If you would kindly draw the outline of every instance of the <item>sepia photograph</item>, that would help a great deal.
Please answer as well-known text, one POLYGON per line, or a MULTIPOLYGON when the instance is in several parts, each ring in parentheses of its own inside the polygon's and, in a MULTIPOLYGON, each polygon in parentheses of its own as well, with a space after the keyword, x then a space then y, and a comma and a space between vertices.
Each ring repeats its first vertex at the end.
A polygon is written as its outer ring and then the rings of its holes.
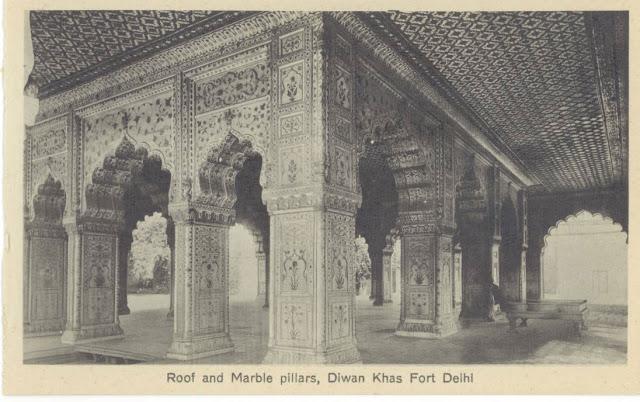
MULTIPOLYGON (((5 309, 15 314, 21 357, 14 363, 29 369, 84 366, 123 366, 165 370, 157 380, 168 386, 179 383, 271 383, 269 367, 329 368, 329 372, 298 371, 272 376, 275 384, 358 384, 363 394, 368 384, 477 384, 480 374, 469 368, 504 366, 516 371, 534 367, 612 366, 629 370, 629 175, 629 10, 485 10, 481 3, 468 10, 394 9, 331 11, 163 9, 105 7, 57 8, 55 3, 22 10, 21 32, 5 32, 5 40, 23 34, 24 70, 14 76, 22 89, 23 131, 10 133, 24 148, 4 146, 22 188, 4 188, 23 213, 11 250, 22 264, 10 268, 19 285, 5 309), (360 373, 354 367, 385 366, 386 370, 360 373), (254 365, 253 369, 235 370, 234 365, 254 365)), ((627 386, 638 390, 638 378, 627 386)))

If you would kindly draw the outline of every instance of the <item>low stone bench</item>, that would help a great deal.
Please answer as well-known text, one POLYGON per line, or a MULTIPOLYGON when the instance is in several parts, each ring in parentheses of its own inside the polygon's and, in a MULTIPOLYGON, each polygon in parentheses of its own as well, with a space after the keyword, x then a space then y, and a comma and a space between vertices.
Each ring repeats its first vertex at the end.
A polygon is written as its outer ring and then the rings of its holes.
POLYGON ((546 300, 531 300, 524 303, 511 302, 505 303, 501 307, 503 312, 505 313, 510 325, 510 330, 515 331, 518 318, 521 320, 520 327, 527 327, 527 319, 548 319, 572 321, 577 332, 588 329, 585 324, 587 310, 587 300, 559 300, 550 299, 546 300))

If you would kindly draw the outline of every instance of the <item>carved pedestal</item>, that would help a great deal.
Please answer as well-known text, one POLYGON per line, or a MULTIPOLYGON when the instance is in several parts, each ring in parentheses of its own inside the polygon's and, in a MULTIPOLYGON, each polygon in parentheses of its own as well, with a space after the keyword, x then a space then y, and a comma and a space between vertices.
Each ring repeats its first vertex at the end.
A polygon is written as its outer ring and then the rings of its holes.
POLYGON ((354 215, 308 209, 290 213, 276 213, 271 216, 271 237, 272 279, 269 284, 271 299, 269 315, 270 323, 269 350, 264 363, 284 363, 288 364, 309 363, 351 363, 360 361, 355 338, 355 249, 353 245, 355 222, 354 215))
POLYGON ((442 235, 424 233, 426 234, 407 234, 402 237, 402 257, 401 261, 402 277, 402 298, 400 322, 396 331, 396 335, 418 337, 439 337, 449 335, 458 330, 457 321, 451 302, 453 289, 451 264, 452 256, 451 237, 442 235))
POLYGON ((189 360, 233 351, 229 330, 228 247, 229 225, 213 223, 209 224, 188 221, 176 221, 175 229, 176 241, 176 265, 173 339, 167 354, 167 358, 182 360, 189 360))
POLYGON ((66 329, 62 337, 62 342, 72 344, 93 341, 97 339, 121 338, 124 336, 119 324, 118 311, 118 263, 118 225, 84 218, 78 225, 67 225, 69 257, 69 310, 66 329))

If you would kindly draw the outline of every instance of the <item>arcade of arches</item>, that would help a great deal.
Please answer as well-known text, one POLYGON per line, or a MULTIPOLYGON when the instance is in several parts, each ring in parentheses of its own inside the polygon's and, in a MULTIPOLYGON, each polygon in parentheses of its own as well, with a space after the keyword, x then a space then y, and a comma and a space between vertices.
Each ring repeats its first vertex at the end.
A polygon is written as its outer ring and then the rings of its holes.
MULTIPOLYGON (((55 336, 65 344, 88 351, 95 344, 128 339, 121 323, 130 311, 127 289, 133 229, 148 215, 159 214, 165 219, 170 295, 164 320, 168 339, 162 359, 192 360, 220 354, 237 355, 230 298, 230 227, 239 223, 254 237, 257 304, 251 314, 265 314, 266 363, 350 363, 364 360, 356 334, 360 311, 356 296, 356 236, 364 237, 371 267, 366 311, 393 307, 395 338, 414 337, 433 342, 473 330, 473 325, 504 325, 491 285, 499 286, 502 304, 542 300, 551 277, 547 273, 545 237, 557 222, 582 210, 603 215, 627 230, 625 71, 610 62, 614 56, 621 61, 626 39, 602 27, 625 29, 626 19, 617 14, 553 13, 517 17, 530 22, 540 19, 570 31, 579 67, 582 89, 562 88, 561 68, 540 76, 565 99, 588 93, 577 112, 567 102, 555 123, 536 116, 519 114, 561 102, 533 92, 520 99, 538 103, 514 105, 524 86, 500 87, 511 93, 503 98, 491 83, 439 35, 440 47, 423 42, 411 32, 425 32, 442 17, 457 25, 463 19, 485 18, 487 26, 497 25, 490 13, 453 13, 445 17, 429 13, 224 12, 200 15, 192 38, 183 40, 165 32, 169 46, 137 55, 138 47, 125 51, 126 64, 97 55, 102 67, 90 66, 63 74, 43 46, 37 24, 64 23, 43 11, 31 15, 35 62, 29 85, 37 88, 40 104, 35 124, 27 128, 25 147, 25 219, 24 330, 28 337, 55 336), (467 91, 483 79, 488 100, 467 91), (579 124, 582 131, 561 134, 579 124), (602 93, 620 94, 618 102, 602 93), (463 65, 468 79, 457 75, 463 65), (496 323, 481 322, 497 316, 496 323)), ((480 36, 467 44, 469 49, 483 49, 480 36)), ((519 47, 523 60, 535 51, 519 47)), ((555 49, 551 36, 542 49, 555 49)), ((505 66, 512 61, 490 54, 505 66)), ((624 305, 623 296, 610 300, 624 305)))

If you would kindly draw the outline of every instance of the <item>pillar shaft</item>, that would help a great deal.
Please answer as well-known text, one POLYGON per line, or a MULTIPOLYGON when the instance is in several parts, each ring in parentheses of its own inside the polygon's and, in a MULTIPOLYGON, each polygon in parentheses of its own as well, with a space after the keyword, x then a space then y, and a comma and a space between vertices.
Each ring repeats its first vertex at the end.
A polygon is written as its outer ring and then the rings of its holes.
POLYGON ((453 298, 454 314, 457 318, 461 315, 463 299, 462 278, 462 259, 463 255, 462 250, 459 246, 454 247, 453 262, 453 288, 454 296, 453 298))
POLYGON ((232 351, 233 347, 229 331, 229 225, 219 222, 200 222, 193 219, 177 218, 178 213, 171 212, 175 219, 176 257, 175 298, 173 328, 173 338, 166 358, 182 360, 190 360, 232 351))
POLYGON ((383 284, 383 299, 384 303, 388 303, 392 302, 392 283, 393 279, 392 262, 393 247, 388 245, 383 249, 382 258, 383 284))
POLYGON ((66 296, 65 290, 67 263, 67 237, 61 224, 53 225, 46 225, 30 223, 27 228, 25 276, 25 294, 24 327, 26 336, 60 333, 64 329, 66 296))
POLYGON ((436 337, 445 336, 457 331, 457 318, 454 314, 452 303, 452 293, 453 289, 451 264, 452 258, 451 236, 431 233, 405 234, 402 239, 402 256, 401 260, 402 280, 402 298, 400 322, 396 331, 396 335, 418 337, 436 337))
POLYGON ((167 242, 169 246, 170 250, 170 260, 169 273, 170 277, 169 282, 170 302, 169 311, 167 314, 167 319, 171 320, 174 316, 175 294, 175 277, 176 273, 175 268, 176 259, 175 250, 175 226, 172 219, 167 219, 167 242))
POLYGON ((132 246, 132 237, 131 232, 122 232, 118 237, 119 244, 118 248, 119 264, 118 279, 119 283, 118 300, 118 315, 126 315, 130 313, 130 310, 128 306, 127 287, 128 289, 128 274, 131 267, 129 267, 129 256, 132 246))
POLYGON ((294 212, 281 211, 271 215, 271 232, 272 280, 269 284, 271 297, 269 351, 265 359, 265 363, 346 363, 360 360, 355 337, 355 251, 353 245, 353 235, 355 231, 355 219, 353 213, 338 213, 311 208, 294 212))
POLYGON ((257 287, 257 296, 259 300, 264 300, 266 293, 266 255, 263 250, 261 253, 260 251, 256 253, 257 271, 257 276, 258 280, 257 287))
POLYGON ((176 262, 174 319, 172 343, 167 353, 167 358, 182 360, 189 360, 233 351, 229 330, 229 300, 228 277, 229 273, 228 248, 229 226, 225 224, 212 222, 200 222, 190 219, 175 220, 176 248, 175 252, 176 262))
POLYGON ((373 301, 373 305, 378 306, 382 305, 384 301, 384 288, 385 284, 384 273, 383 250, 369 244, 369 255, 371 263, 371 298, 373 301))
POLYGON ((119 324, 118 312, 119 272, 119 259, 118 240, 119 226, 111 223, 97 222, 90 219, 84 219, 76 225, 67 225, 69 236, 69 245, 70 271, 68 287, 70 306, 66 329, 62 337, 63 343, 79 343, 87 341, 93 341, 99 338, 123 338, 123 332, 119 324))

